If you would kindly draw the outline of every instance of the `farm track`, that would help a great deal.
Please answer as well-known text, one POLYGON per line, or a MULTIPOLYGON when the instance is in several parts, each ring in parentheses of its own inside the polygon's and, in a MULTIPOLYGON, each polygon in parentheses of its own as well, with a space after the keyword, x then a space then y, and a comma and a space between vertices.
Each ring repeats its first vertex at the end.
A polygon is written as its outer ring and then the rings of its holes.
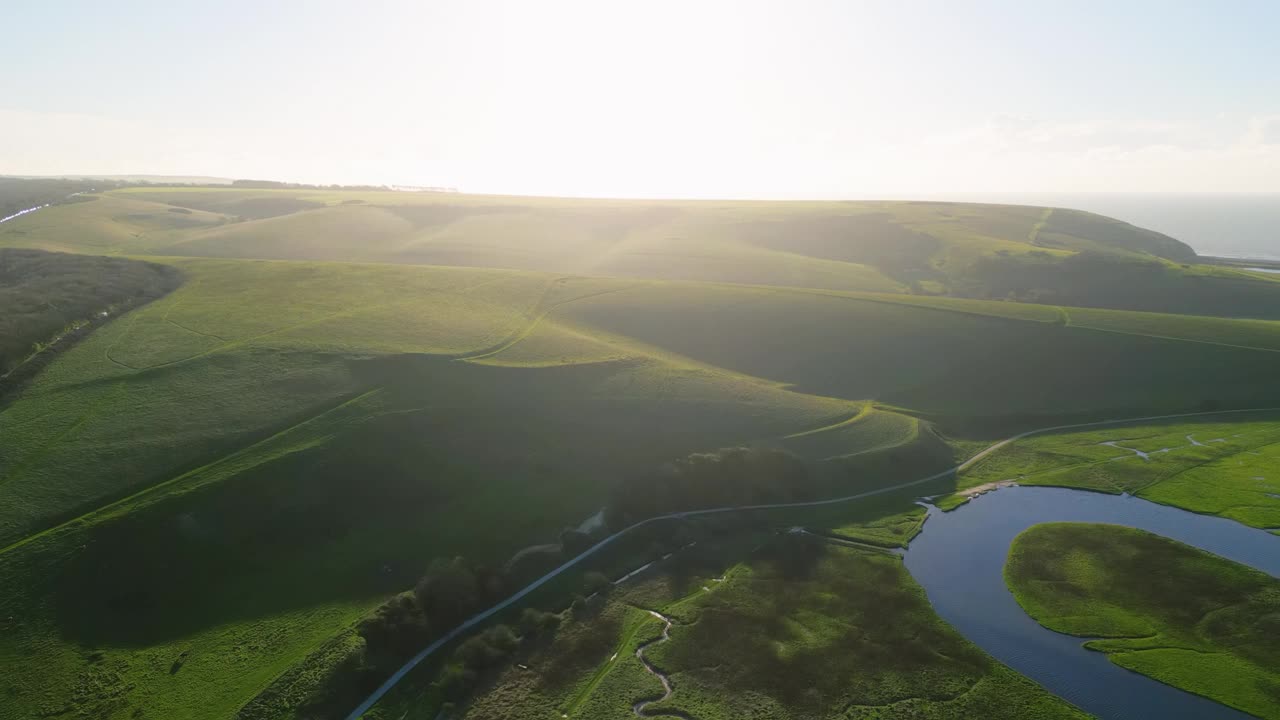
POLYGON ((814 435, 853 425, 865 420, 871 413, 873 409, 871 402, 865 402, 853 416, 840 421, 820 427, 787 435, 782 439, 786 440, 795 439, 814 435))
POLYGON ((527 316, 528 320, 524 327, 495 344, 471 353, 455 356, 456 361, 472 362, 493 357, 513 347, 530 336, 551 313, 568 304, 604 295, 626 291, 642 284, 636 283, 617 288, 612 288, 570 298, 548 305, 547 300, 557 285, 563 285, 574 278, 568 276, 553 279, 527 316))
POLYGON ((1273 348, 1248 345, 1243 345, 1191 338, 1099 327, 1078 323, 1073 320, 1066 307, 1045 305, 1039 306, 1056 310, 1058 317, 1053 320, 1040 320, 1000 315, 958 308, 919 304, 894 300, 890 294, 878 297, 860 296, 845 293, 799 288, 769 288, 812 295, 844 299, 851 301, 883 304, 984 318, 989 320, 1019 323, 1056 324, 1082 330, 1196 344, 1273 353, 1280 353, 1280 348, 1273 348))
POLYGON ((467 620, 433 642, 405 663, 368 697, 346 716, 346 720, 358 720, 417 666, 440 649, 514 604, 547 583, 631 532, 654 523, 734 512, 829 506, 885 494, 923 485, 966 470, 992 454, 1018 440, 1036 435, 1066 430, 1195 417, 1280 411, 1280 407, 1268 407, 1233 410, 1198 412, 1114 419, 1087 423, 1076 423, 1030 430, 1010 437, 993 444, 957 466, 926 477, 847 496, 815 501, 716 508, 672 513, 640 521, 609 536, 497 604, 467 620))
POLYGON ((329 414, 382 392, 380 387, 352 397, 348 396, 340 402, 249 445, 164 481, 148 486, 119 499, 104 504, 75 517, 46 528, 14 542, 0 549, 0 556, 26 545, 40 538, 74 525, 83 524, 105 513, 207 471, 250 454, 255 450, 329 414))
POLYGON ((1028 236, 1028 243, 1035 246, 1038 242, 1038 236, 1047 223, 1053 212, 1053 208, 1046 208, 1043 212, 1040 219, 1032 228, 1028 236))

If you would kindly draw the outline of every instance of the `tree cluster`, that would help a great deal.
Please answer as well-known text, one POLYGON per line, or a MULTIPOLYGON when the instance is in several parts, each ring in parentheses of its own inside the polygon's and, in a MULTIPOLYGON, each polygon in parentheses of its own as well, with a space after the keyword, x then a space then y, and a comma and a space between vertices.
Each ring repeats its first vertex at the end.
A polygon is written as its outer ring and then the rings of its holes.
POLYGON ((375 667, 391 667, 397 665, 432 640, 501 599, 507 591, 505 580, 501 572, 488 567, 473 565, 462 557, 435 561, 410 592, 400 594, 385 603, 358 624, 357 630, 365 641, 368 662, 375 667))
POLYGON ((0 249, 0 375, 46 345, 91 321, 103 319, 102 313, 116 306, 127 306, 160 297, 181 284, 181 275, 172 267, 121 258, 87 256, 22 249, 0 249))
POLYGON ((650 471, 628 475, 615 487, 612 499, 606 509, 606 521, 611 529, 617 530, 646 518, 676 512, 721 507, 793 502, 813 497, 815 481, 808 467, 801 458, 780 449, 735 447, 704 453, 695 453, 650 471))

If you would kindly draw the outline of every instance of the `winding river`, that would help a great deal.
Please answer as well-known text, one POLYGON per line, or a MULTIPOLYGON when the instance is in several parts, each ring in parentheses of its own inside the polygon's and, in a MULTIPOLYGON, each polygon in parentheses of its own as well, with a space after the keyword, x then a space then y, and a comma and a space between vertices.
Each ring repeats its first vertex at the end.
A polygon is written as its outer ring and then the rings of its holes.
POLYGON ((1245 719, 1251 716, 1112 664, 1103 653, 1083 649, 1084 638, 1060 634, 1042 627, 1022 610, 1005 584, 1002 571, 1011 542, 1020 532, 1038 523, 1062 521, 1109 523, 1138 528, 1188 544, 1280 577, 1280 536, 1217 517, 1200 515, 1130 497, 1048 487, 1012 487, 989 493, 949 513, 929 507, 930 518, 904 555, 906 566, 927 593, 937 612, 969 639, 997 659, 1102 720, 1174 720, 1245 719))

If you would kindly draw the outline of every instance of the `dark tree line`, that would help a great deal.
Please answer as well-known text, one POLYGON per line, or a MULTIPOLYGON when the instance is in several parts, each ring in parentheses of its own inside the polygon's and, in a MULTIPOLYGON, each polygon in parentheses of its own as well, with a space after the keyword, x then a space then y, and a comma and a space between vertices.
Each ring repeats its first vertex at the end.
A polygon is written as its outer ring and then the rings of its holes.
POLYGON ((411 591, 396 596, 382 605, 371 615, 359 623, 357 630, 365 640, 367 660, 375 667, 394 667, 433 639, 447 632, 468 618, 499 601, 509 591, 502 572, 486 566, 477 566, 460 557, 433 562, 411 591))
POLYGON ((23 249, 0 249, 0 348, 0 376, 44 344, 49 343, 76 324, 104 318, 101 313, 115 306, 126 306, 160 297, 181 284, 180 272, 171 267, 126 259, 65 254, 23 249))

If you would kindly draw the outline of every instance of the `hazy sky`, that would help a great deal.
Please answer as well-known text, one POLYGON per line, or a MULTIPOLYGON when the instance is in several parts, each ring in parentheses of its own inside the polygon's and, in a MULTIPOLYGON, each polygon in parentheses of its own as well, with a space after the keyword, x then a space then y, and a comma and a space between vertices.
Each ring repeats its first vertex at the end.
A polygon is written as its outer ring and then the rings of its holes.
POLYGON ((819 1, 403 0, 283 1, 11 0, 5 3, 0 86, 0 173, 149 173, 454 186, 471 191, 590 195, 824 197, 990 191, 1280 191, 1280 1, 1214 1, 819 1))

